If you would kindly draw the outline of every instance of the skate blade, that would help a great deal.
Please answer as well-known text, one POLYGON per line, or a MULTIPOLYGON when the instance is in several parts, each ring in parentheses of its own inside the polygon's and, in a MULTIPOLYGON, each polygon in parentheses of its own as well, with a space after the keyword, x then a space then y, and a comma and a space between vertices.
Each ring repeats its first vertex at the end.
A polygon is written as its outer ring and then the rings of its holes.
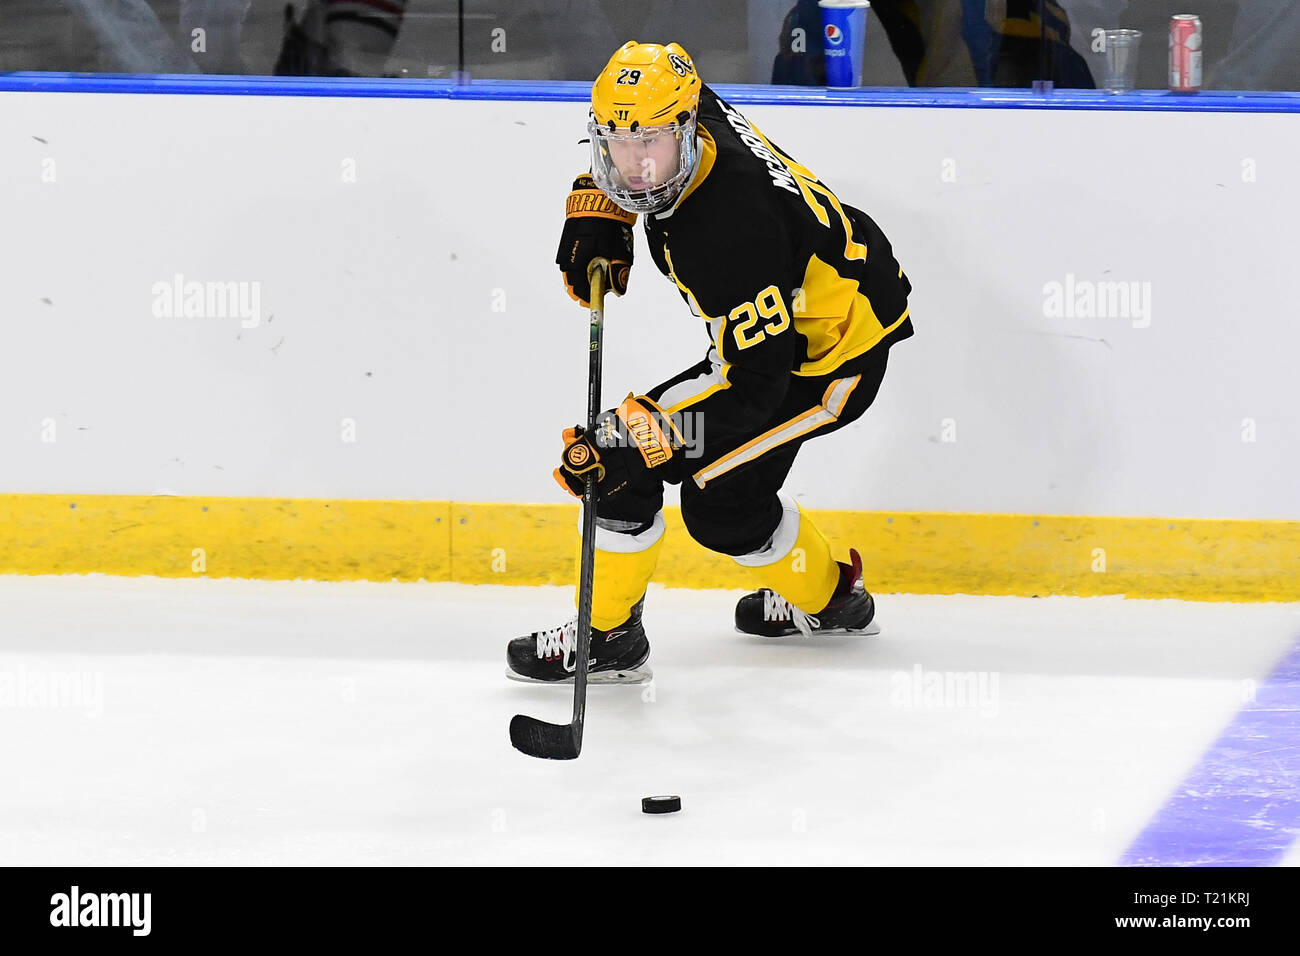
MULTIPOLYGON (((653 681, 653 671, 646 666, 642 665, 634 668, 589 672, 588 677, 588 685, 643 684, 653 681)), ((508 667, 505 674, 508 678, 517 682, 542 685, 572 686, 575 681, 572 677, 556 681, 548 681, 531 678, 517 674, 508 667)))
MULTIPOLYGON (((822 636, 843 635, 854 636, 873 636, 881 634, 881 628, 877 621, 873 620, 863 629, 839 628, 817 630, 812 634, 811 639, 815 639, 822 636)), ((802 638, 802 634, 797 630, 781 635, 759 635, 744 631, 737 627, 736 632, 750 637, 754 637, 764 640, 780 640, 791 637, 798 637, 802 638)))

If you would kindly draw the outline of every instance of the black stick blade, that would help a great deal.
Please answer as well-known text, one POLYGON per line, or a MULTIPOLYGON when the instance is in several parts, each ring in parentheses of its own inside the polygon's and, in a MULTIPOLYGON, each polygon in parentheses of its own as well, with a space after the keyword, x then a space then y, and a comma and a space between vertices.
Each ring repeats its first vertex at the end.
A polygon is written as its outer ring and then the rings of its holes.
POLYGON ((569 760, 579 757, 580 744, 572 724, 559 725, 546 722, 524 715, 515 715, 510 722, 510 737, 513 747, 527 755, 544 759, 569 760))

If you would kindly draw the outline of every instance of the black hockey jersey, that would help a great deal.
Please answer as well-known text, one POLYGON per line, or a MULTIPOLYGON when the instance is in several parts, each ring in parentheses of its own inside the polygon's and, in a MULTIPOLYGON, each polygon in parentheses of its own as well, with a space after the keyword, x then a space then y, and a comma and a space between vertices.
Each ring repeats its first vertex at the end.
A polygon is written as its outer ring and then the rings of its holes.
POLYGON ((911 287, 882 231, 865 213, 841 202, 812 172, 792 159, 707 86, 702 87, 698 111, 699 157, 697 171, 672 208, 642 217, 656 267, 674 282, 694 313, 706 321, 712 343, 706 361, 648 392, 669 413, 702 414, 713 442, 757 432, 782 402, 793 376, 820 377, 836 373, 852 375, 869 350, 888 347, 913 333, 906 300, 911 287))

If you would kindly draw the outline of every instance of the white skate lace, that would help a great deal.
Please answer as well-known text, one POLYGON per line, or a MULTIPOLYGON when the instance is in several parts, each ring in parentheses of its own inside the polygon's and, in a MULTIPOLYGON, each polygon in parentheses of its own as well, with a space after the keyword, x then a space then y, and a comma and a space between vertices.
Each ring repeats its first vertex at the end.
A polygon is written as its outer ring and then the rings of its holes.
POLYGON ((544 659, 562 655, 564 671, 571 672, 576 669, 576 660, 573 660, 577 642, 577 622, 575 618, 558 627, 539 632, 536 637, 536 654, 539 659, 544 659))
POLYGON ((790 620, 805 638, 811 637, 813 630, 820 627, 820 622, 815 616, 809 615, 787 601, 774 591, 764 589, 764 619, 771 621, 790 620))

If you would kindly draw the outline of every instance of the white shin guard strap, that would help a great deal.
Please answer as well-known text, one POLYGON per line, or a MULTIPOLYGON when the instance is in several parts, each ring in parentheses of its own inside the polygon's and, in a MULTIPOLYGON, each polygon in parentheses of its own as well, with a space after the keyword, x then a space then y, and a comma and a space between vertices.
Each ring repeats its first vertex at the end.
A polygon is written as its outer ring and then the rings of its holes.
POLYGON ((782 517, 778 526, 766 546, 752 553, 732 557, 739 565, 750 567, 761 567, 774 564, 786 558, 792 551, 799 534, 800 522, 800 513, 795 500, 783 493, 777 493, 783 509, 782 517))

